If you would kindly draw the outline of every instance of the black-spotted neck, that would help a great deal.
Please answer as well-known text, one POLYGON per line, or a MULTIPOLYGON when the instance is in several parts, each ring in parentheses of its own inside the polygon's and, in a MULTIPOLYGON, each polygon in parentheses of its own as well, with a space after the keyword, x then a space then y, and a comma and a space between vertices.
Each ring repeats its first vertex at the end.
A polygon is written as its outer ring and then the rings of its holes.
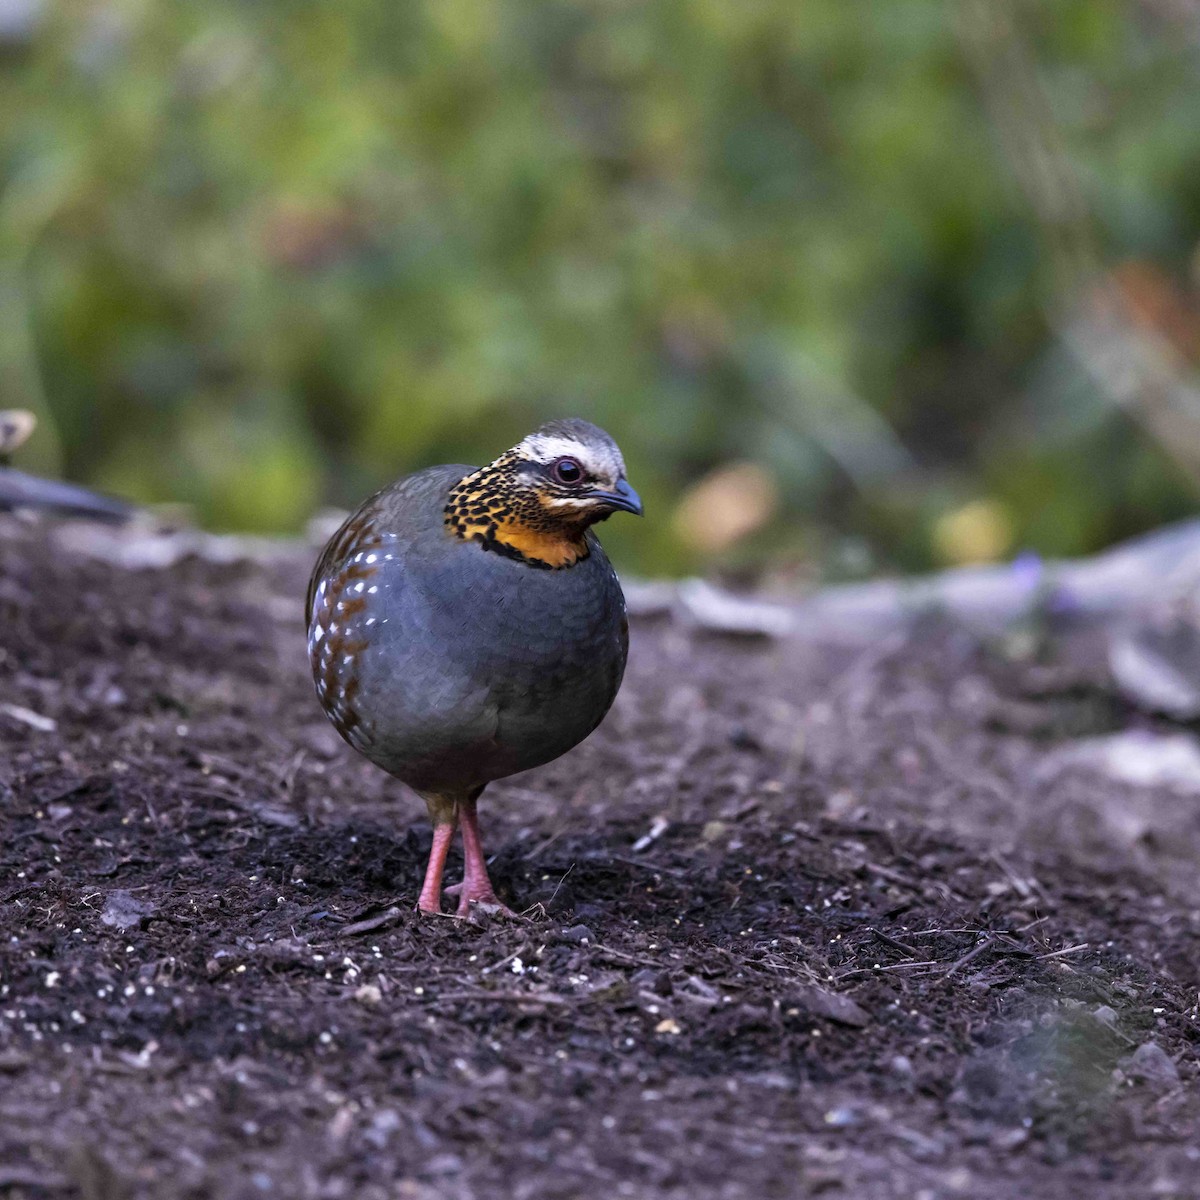
POLYGON ((586 534, 589 522, 568 521, 545 505, 540 492, 528 481, 528 471, 533 465, 510 451, 491 464, 463 478, 451 489, 444 513, 447 529, 461 540, 478 542, 482 548, 545 570, 570 567, 590 555, 586 534))

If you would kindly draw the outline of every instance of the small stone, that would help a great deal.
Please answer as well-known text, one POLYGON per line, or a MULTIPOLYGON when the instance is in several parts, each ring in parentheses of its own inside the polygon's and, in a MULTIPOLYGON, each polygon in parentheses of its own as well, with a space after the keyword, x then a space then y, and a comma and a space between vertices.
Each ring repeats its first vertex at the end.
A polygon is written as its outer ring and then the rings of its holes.
POLYGON ((586 924, 577 924, 563 930, 560 936, 564 942, 575 944, 587 944, 594 943, 595 936, 592 930, 586 924))
POLYGON ((364 1134, 365 1139, 378 1149, 383 1149, 391 1138, 403 1125, 401 1118, 393 1109, 383 1109, 373 1116, 367 1129, 364 1134))
POLYGON ((1120 1060, 1118 1067, 1126 1077, 1144 1082, 1156 1090, 1165 1092, 1180 1086, 1180 1077, 1176 1065, 1169 1055, 1155 1042, 1151 1041, 1142 1044, 1130 1055, 1120 1060))
POLYGON ((1182 1200, 1185 1195, 1183 1186, 1177 1181, 1169 1176, 1161 1175, 1151 1183, 1148 1194, 1152 1197, 1168 1200, 1182 1200))
POLYGON ((814 985, 801 986, 796 992, 796 1001, 800 1009, 810 1015, 821 1017, 839 1024, 855 1028, 867 1027, 871 1019, 867 1012, 845 993, 835 993, 814 985))
POLYGON ((960 1194, 969 1194, 975 1189, 975 1181, 971 1171, 964 1167, 956 1167, 949 1171, 943 1178, 944 1185, 949 1191, 960 1194))
POLYGON ((852 1108, 848 1106, 840 1106, 825 1113, 823 1117, 825 1124, 833 1128, 846 1128, 857 1124, 859 1120, 858 1113, 852 1108))
POLYGON ((100 918, 103 924, 125 931, 135 928, 140 928, 156 911, 155 904, 134 897, 128 890, 117 889, 109 893, 100 918))
POLYGON ((381 1004, 383 997, 382 991, 377 985, 365 984, 357 988, 354 994, 355 1001, 367 1007, 376 1007, 381 1004))
POLYGON ((994 1148, 1002 1152, 1011 1152, 1023 1146, 1029 1139, 1029 1131, 1021 1126, 997 1132, 991 1139, 991 1143, 994 1148))

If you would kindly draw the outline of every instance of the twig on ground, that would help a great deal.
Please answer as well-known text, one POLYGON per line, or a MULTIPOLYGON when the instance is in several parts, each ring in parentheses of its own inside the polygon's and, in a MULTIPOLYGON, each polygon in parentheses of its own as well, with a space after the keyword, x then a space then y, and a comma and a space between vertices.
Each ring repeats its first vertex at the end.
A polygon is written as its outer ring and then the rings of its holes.
POLYGON ((933 968, 945 965, 939 960, 923 960, 914 962, 905 962, 893 964, 873 965, 869 967, 852 969, 837 976, 835 982, 862 975, 872 975, 887 972, 892 972, 912 970, 920 968, 933 968))
POLYGON ((343 926, 338 932, 345 937, 374 931, 396 923, 402 915, 402 910, 397 906, 393 905, 375 916, 343 926))
POLYGON ((529 951, 530 946, 527 942, 523 942, 517 950, 495 963, 481 970, 481 974, 486 975, 490 974, 502 968, 529 951))
POLYGON ((993 935, 988 937, 959 959, 946 970, 944 978, 948 979, 969 963, 988 950, 994 948, 998 941, 997 937, 993 935))
POLYGON ((548 903, 552 904, 557 896, 565 880, 574 868, 575 864, 573 862, 564 873, 558 882, 552 895, 548 903))
POLYGON ((919 958, 919 952, 902 942, 884 933, 877 928, 871 927, 870 932, 876 939, 904 954, 909 958, 914 960, 919 958))
POLYGON ((1078 944, 1035 956, 1038 961, 1042 961, 1061 957, 1079 952, 1089 948, 1089 943, 1078 944))
POLYGON ((632 954, 600 944, 594 943, 592 949, 619 962, 654 967, 659 967, 663 966, 663 961, 632 954))
POLYGON ((556 993, 540 993, 491 991, 468 991, 446 992, 428 996, 427 1000, 433 1003, 448 1002, 469 1002, 473 1001, 521 1004, 534 1004, 549 1007, 568 1007, 577 1002, 564 997, 556 993))
POLYGON ((680 877, 687 875, 686 871, 681 869, 668 867, 649 861, 635 859, 619 855, 612 854, 604 856, 604 860, 630 865, 640 869, 680 877))

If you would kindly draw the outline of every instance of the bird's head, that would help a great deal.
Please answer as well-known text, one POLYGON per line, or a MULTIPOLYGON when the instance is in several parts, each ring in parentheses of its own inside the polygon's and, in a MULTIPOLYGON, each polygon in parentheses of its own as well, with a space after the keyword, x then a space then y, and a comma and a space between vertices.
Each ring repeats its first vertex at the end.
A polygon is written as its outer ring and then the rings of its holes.
POLYGON ((627 481, 624 459, 614 440, 601 429, 583 420, 569 419, 550 422, 528 436, 498 461, 507 465, 517 484, 535 497, 543 510, 573 527, 581 523, 586 527, 618 511, 642 515, 641 499, 627 481))
POLYGON ((446 526, 457 536, 540 567, 567 567, 588 556, 587 532, 590 526, 618 511, 642 515, 641 499, 627 481, 623 456, 613 439, 600 428, 578 418, 547 422, 485 468, 467 475, 451 491, 446 510, 446 526))

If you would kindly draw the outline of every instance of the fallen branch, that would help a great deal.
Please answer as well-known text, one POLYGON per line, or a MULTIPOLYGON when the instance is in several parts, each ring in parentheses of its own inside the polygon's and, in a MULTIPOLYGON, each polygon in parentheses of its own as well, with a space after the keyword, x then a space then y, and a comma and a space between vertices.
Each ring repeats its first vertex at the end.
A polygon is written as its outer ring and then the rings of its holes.
POLYGON ((626 591, 632 615, 672 615, 689 624, 718 633, 765 637, 806 636, 853 642, 873 642, 932 613, 942 613, 986 631, 998 631, 1038 613, 1097 618, 1130 613, 1200 589, 1200 520, 1190 520, 1137 537, 1090 558, 1054 561, 1027 554, 1010 563, 956 568, 926 576, 828 587, 794 604, 773 604, 728 593, 720 594, 719 617, 706 624, 706 612, 716 611, 711 587, 696 604, 697 591, 688 585, 628 583, 626 591), (739 619, 734 611, 739 604, 744 608, 739 619))

